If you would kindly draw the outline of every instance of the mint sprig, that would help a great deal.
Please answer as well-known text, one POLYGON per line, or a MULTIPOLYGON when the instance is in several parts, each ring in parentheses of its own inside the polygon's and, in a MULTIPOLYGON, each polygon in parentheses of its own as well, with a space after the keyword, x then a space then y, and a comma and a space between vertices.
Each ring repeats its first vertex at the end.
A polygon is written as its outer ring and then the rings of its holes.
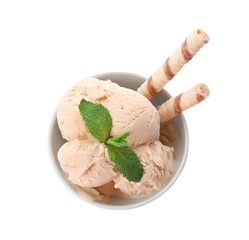
POLYGON ((94 103, 82 99, 79 105, 79 110, 83 120, 92 135, 101 143, 105 143, 108 153, 113 161, 116 165, 121 174, 130 181, 139 182, 143 175, 144 169, 135 152, 134 152, 128 148, 128 143, 126 139, 129 136, 130 132, 127 132, 117 137, 109 138, 112 126, 112 119, 108 111, 102 104, 94 103))
POLYGON ((108 153, 111 157, 113 161, 116 165, 121 174, 130 181, 139 182, 141 179, 143 175, 144 170, 142 165, 138 158, 137 157, 136 153, 129 149, 125 147, 118 147, 111 145, 106 145, 108 152, 108 153))
POLYGON ((110 144, 117 147, 126 147, 128 146, 128 142, 125 140, 123 139, 125 139, 129 136, 130 132, 127 132, 119 136, 112 138, 108 139, 107 144, 110 144))
POLYGON ((84 122, 92 135, 101 143, 105 142, 109 136, 112 126, 112 119, 108 111, 102 104, 94 103, 93 103, 84 99, 82 99, 79 105, 79 109, 84 122))

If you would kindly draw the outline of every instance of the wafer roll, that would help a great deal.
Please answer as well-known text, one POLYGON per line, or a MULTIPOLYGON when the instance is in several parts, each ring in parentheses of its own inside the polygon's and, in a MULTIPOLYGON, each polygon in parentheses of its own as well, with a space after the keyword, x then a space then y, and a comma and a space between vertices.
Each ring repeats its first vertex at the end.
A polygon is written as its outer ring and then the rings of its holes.
POLYGON ((183 111, 197 104, 205 99, 209 96, 209 88, 203 83, 197 85, 193 88, 175 97, 170 98, 170 99, 161 105, 157 107, 160 117, 160 121, 163 122, 168 120, 176 116, 182 112, 183 111))
POLYGON ((164 87, 166 83, 174 77, 187 62, 191 60, 192 58, 201 48, 205 44, 209 41, 209 37, 203 30, 197 29, 191 33, 177 50, 170 55, 163 65, 161 65, 157 71, 153 73, 151 77, 136 90, 147 98, 151 99, 164 87))

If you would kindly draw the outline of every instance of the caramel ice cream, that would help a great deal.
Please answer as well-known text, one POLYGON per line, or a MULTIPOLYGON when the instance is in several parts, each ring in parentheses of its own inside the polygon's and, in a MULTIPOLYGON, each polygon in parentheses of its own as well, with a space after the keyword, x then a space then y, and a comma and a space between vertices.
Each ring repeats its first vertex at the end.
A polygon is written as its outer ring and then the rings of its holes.
POLYGON ((97 200, 106 199, 112 196, 123 198, 124 197, 138 197, 159 189, 162 184, 170 177, 173 167, 173 148, 165 146, 159 141, 160 118, 158 112, 151 102, 138 92, 125 88, 119 86, 109 80, 104 81, 93 78, 86 78, 72 86, 65 94, 58 105, 57 114, 58 125, 64 138, 69 141, 62 146, 58 153, 58 158, 62 168, 67 173, 69 181, 83 189, 84 192, 88 192, 95 196, 97 200), (110 133, 110 137, 116 137, 130 131, 130 135, 127 137, 128 147, 136 154, 144 169, 143 176, 139 182, 133 182, 126 179, 118 170, 113 161, 111 161, 104 143, 100 143, 90 133, 83 120, 79 110, 79 104, 83 98, 94 103, 101 103, 108 111, 112 119, 112 127, 110 133))
POLYGON ((131 148, 137 155, 141 162, 144 168, 144 173, 142 179, 138 182, 133 182, 129 181, 124 177, 120 173, 114 180, 114 184, 115 182, 114 188, 118 189, 122 192, 129 196, 139 196, 147 194, 154 190, 158 190, 165 181, 170 177, 174 167, 173 156, 173 148, 168 147, 164 145, 159 141, 150 144, 140 145, 141 146, 131 148))
POLYGON ((58 153, 58 158, 61 166, 64 171, 68 174, 68 178, 72 183, 76 184, 81 187, 95 187, 103 185, 111 181, 117 174, 114 170, 114 166, 113 162, 109 160, 109 157, 103 144, 86 139, 82 140, 76 139, 75 140, 65 143, 60 149, 58 153))
POLYGON ((58 106, 57 115, 58 124, 62 134, 63 138, 69 141, 79 138, 79 139, 86 138, 91 138, 90 134, 80 114, 78 107, 82 99, 96 103, 100 103, 107 108, 112 117, 113 125, 110 135, 114 137, 118 136, 128 131, 131 133, 127 139, 129 146, 136 146, 153 142, 159 137, 159 121, 160 123, 159 115, 157 111, 150 101, 140 94, 135 91, 119 86, 109 80, 107 81, 102 81, 95 78, 86 78, 77 83, 68 90, 62 98, 58 106))
POLYGON ((183 111, 201 102, 209 96, 209 88, 204 84, 199 84, 189 90, 167 100, 156 109, 149 100, 162 90, 165 85, 182 69, 209 40, 209 36, 202 29, 195 29, 185 40, 149 78, 135 91, 117 85, 109 80, 104 81, 93 78, 86 78, 73 85, 63 96, 58 106, 57 113, 58 124, 63 138, 69 141, 62 146, 58 153, 58 158, 62 168, 68 175, 68 179, 74 184, 77 191, 87 193, 96 200, 107 201, 112 196, 121 198, 126 197, 132 198, 142 196, 157 190, 170 179, 174 169, 173 148, 176 138, 175 129, 170 124, 163 128, 165 122, 175 117, 183 111), (83 108, 85 103, 102 108, 83 108), (161 121, 161 137, 159 133, 161 121), (103 135, 103 139, 97 135, 103 135), (99 103, 103 105, 94 104, 99 103))

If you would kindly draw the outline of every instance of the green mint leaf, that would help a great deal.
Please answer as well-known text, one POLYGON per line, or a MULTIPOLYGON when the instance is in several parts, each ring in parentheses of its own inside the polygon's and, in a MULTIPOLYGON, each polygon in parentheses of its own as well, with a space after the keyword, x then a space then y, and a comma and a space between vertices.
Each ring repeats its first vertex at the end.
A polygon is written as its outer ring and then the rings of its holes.
POLYGON ((130 134, 130 132, 127 132, 119 136, 111 138, 112 140, 118 142, 127 138, 130 134))
POLYGON ((143 175, 144 170, 142 165, 138 158, 137 157, 136 153, 129 149, 124 147, 116 147, 112 145, 106 145, 108 152, 108 153, 112 159, 112 160, 116 165, 121 174, 130 181, 139 182, 141 179, 143 175))
POLYGON ((130 133, 131 132, 127 132, 119 136, 112 138, 108 139, 107 144, 110 144, 117 147, 124 147, 128 146, 128 142, 125 140, 124 139, 128 137, 130 133))
POLYGON ((110 138, 107 142, 107 144, 108 144, 118 147, 127 147, 128 146, 128 142, 126 140, 122 140, 118 142, 114 141, 111 139, 110 138))
POLYGON ((94 103, 93 103, 84 99, 82 99, 79 105, 79 109, 84 122, 92 135, 101 143, 104 143, 109 136, 112 126, 112 119, 108 111, 102 104, 94 103))

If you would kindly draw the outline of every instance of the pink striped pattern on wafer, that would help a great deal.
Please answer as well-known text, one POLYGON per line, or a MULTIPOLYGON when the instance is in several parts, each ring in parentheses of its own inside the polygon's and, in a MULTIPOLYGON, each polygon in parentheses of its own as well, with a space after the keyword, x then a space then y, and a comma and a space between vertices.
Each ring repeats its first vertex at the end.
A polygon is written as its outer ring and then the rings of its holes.
POLYGON ((193 31, 178 48, 177 50, 170 55, 165 62, 165 63, 160 66, 157 71, 152 74, 148 80, 139 87, 137 91, 149 99, 152 99, 165 85, 169 81, 176 75, 187 62, 191 60, 196 53, 209 41, 209 36, 203 31, 199 29, 193 31))
POLYGON ((202 83, 197 85, 191 89, 175 97, 170 98, 170 99, 161 105, 157 107, 160 117, 160 121, 163 122, 167 121, 176 116, 187 109, 190 108, 204 100, 208 97, 210 93, 209 89, 206 84, 202 83))

